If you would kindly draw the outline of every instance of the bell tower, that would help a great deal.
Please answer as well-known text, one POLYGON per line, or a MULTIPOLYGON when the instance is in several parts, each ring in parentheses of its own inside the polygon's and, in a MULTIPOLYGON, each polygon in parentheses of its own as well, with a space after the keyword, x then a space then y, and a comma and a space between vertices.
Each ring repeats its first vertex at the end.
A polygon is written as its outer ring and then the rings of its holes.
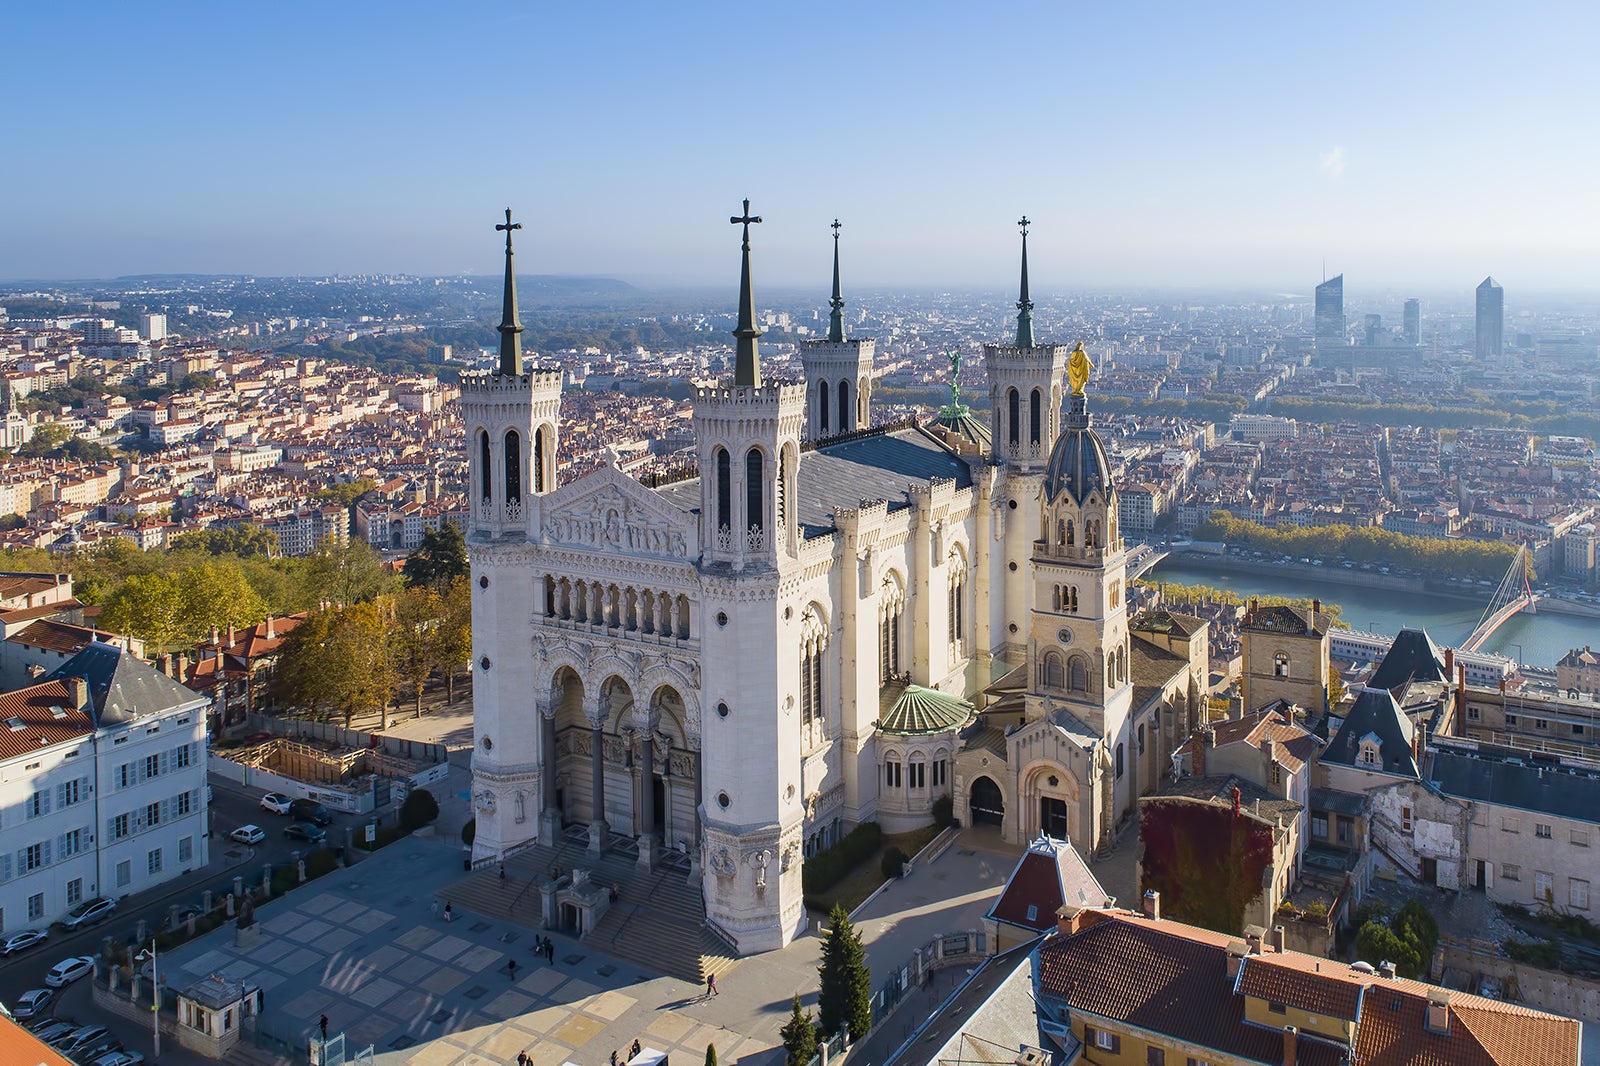
POLYGON ((554 488, 562 376, 560 370, 525 369, 515 285, 513 232, 522 228, 508 210, 496 230, 505 232, 505 273, 499 363, 495 371, 463 375, 460 385, 469 472, 470 507, 466 538, 471 566, 475 752, 473 766, 475 795, 515 797, 515 804, 479 806, 475 855, 497 854, 532 837, 541 819, 526 816, 543 793, 539 765, 554 765, 541 757, 548 733, 538 727, 530 694, 536 690, 533 659, 527 654, 527 605, 534 601, 534 577, 516 558, 539 525, 542 498, 554 488))
POLYGON ((750 225, 762 223, 745 200, 743 214, 729 220, 742 228, 742 263, 734 381, 697 391, 693 421, 701 473, 701 532, 702 704, 717 710, 702 719, 702 884, 707 914, 746 953, 781 947, 799 933, 805 920, 800 873, 804 813, 801 732, 794 710, 799 687, 799 654, 786 654, 800 640, 799 613, 783 602, 784 591, 800 584, 796 481, 805 415, 805 385, 762 380, 751 280, 750 225))
POLYGON ((1018 222, 1022 238, 1020 287, 1015 344, 985 344, 984 351, 991 406, 991 457, 1002 469, 992 503, 1003 548, 994 552, 995 565, 990 588, 1004 590, 999 617, 994 618, 997 639, 1015 655, 1023 651, 1028 625, 1029 583, 1020 561, 1029 558, 1040 520, 1039 488, 1050 444, 1059 432, 1062 382, 1067 351, 1064 345, 1035 343, 1026 240, 1031 221, 1024 215, 1018 222))
POLYGON ((836 219, 832 224, 834 244, 833 279, 828 338, 806 342, 800 353, 807 387, 805 436, 810 440, 819 440, 870 428, 870 401, 873 388, 873 361, 875 341, 871 339, 845 339, 839 258, 839 231, 842 224, 836 219))

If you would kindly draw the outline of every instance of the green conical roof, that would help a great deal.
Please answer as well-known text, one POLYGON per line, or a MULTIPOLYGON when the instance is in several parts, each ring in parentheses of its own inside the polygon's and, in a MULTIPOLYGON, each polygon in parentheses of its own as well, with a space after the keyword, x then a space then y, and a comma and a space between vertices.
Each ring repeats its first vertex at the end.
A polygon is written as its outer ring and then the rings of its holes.
POLYGON ((972 719, 975 713, 971 703, 947 693, 915 685, 907 685, 888 712, 881 717, 878 727, 880 732, 904 735, 927 734, 949 731, 961 727, 972 719))

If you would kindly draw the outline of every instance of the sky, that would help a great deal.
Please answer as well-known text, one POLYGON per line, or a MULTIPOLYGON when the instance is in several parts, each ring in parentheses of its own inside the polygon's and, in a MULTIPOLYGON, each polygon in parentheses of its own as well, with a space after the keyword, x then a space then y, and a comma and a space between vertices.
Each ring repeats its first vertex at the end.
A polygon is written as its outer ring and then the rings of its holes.
POLYGON ((519 272, 614 276, 649 285, 737 284, 738 231, 725 221, 751 198, 756 285, 828 285, 831 221, 841 219, 845 287, 1002 288, 1015 284, 1018 218, 1027 215, 1034 292, 1255 285, 1307 293, 1327 269, 1355 287, 1387 285, 1468 290, 1490 273, 1509 291, 1600 289, 1599 4, 1024 2, 679 3, 273 2, 19 4, 8 10, 0 95, 9 105, 0 193, 0 279, 110 277, 144 272, 496 274, 502 245, 492 228, 509 205, 519 221, 519 272))

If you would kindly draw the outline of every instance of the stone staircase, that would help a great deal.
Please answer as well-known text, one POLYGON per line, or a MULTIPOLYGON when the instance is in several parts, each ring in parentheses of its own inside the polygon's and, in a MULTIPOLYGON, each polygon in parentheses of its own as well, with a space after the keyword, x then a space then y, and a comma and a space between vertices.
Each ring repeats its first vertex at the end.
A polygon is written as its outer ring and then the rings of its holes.
POLYGON ((588 870, 594 883, 620 886, 620 897, 582 941, 586 946, 649 970, 702 985, 710 974, 722 974, 737 962, 734 950, 707 925, 701 888, 690 884, 684 871, 658 866, 653 871, 642 871, 632 853, 615 849, 596 860, 575 835, 556 846, 535 845, 513 855, 505 863, 506 878, 501 881, 499 864, 488 864, 469 873, 438 894, 438 900, 451 902, 453 911, 468 911, 529 929, 543 929, 540 886, 548 878, 551 868, 588 870))

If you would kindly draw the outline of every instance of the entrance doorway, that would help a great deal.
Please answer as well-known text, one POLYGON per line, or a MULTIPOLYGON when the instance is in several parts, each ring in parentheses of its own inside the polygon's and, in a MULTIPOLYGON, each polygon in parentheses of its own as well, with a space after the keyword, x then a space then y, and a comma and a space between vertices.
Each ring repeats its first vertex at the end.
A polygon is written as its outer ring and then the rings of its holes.
POLYGON ((665 782, 659 777, 652 775, 652 823, 656 828, 660 841, 665 842, 670 839, 670 827, 666 822, 665 782))
POLYGON ((1474 876, 1472 887, 1480 891, 1486 891, 1488 886, 1487 877, 1487 868, 1485 860, 1480 859, 1476 860, 1474 876))
POLYGON ((1423 884, 1432 885, 1437 883, 1437 860, 1434 858, 1423 858, 1421 864, 1421 880, 1423 884))
POLYGON ((1005 808, 1003 795, 998 785, 988 776, 980 776, 972 784, 969 795, 972 824, 985 824, 999 827, 1003 826, 1005 808))
POLYGON ((1068 840, 1067 819, 1067 806, 1065 801, 1059 798, 1043 797, 1040 800, 1040 831, 1047 836, 1060 840, 1068 840))

